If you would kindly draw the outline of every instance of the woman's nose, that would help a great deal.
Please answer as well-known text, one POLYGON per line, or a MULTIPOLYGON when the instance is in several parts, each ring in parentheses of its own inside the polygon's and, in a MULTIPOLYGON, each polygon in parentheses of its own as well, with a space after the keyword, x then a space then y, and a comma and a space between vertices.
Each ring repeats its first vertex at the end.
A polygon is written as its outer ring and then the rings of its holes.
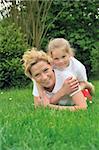
POLYGON ((44 81, 44 79, 47 79, 47 75, 44 73, 43 72, 41 77, 44 81))

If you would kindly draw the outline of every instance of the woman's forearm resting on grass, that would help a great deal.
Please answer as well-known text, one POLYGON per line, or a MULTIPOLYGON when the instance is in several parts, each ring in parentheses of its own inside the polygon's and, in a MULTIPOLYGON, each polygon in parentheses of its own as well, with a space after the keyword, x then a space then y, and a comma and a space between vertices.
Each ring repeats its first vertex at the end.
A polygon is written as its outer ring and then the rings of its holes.
POLYGON ((87 103, 83 94, 81 91, 79 91, 75 94, 71 96, 73 97, 71 97, 73 102, 74 102, 75 106, 79 108, 83 108, 86 109, 87 107, 87 103))
POLYGON ((82 110, 86 110, 87 108, 88 107, 78 106, 74 105, 76 106, 63 106, 51 104, 49 104, 48 107, 52 109, 59 110, 67 110, 74 111, 82 109, 82 110))
POLYGON ((83 96, 81 92, 78 92, 78 93, 72 96, 72 100, 74 101, 75 105, 76 106, 62 106, 51 104, 49 103, 49 99, 43 99, 43 102, 42 99, 39 97, 34 97, 34 103, 35 107, 39 106, 43 106, 46 107, 46 106, 53 109, 59 110, 63 110, 67 109, 71 111, 75 111, 79 109, 85 109, 83 110, 87 109, 87 106, 86 101, 85 101, 83 96))

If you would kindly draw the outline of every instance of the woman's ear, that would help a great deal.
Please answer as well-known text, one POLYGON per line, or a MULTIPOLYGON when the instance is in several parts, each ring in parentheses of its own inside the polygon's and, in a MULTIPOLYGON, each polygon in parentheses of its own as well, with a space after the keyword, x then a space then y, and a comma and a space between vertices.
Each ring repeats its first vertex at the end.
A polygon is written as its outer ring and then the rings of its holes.
POLYGON ((32 76, 31 80, 34 81, 33 77, 32 76))

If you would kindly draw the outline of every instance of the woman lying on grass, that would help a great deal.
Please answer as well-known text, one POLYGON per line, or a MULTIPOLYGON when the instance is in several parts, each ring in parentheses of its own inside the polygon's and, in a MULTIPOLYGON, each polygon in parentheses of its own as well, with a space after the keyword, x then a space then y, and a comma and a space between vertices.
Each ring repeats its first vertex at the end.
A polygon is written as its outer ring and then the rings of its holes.
POLYGON ((87 108, 87 104, 84 96, 81 91, 79 87, 79 83, 77 79, 73 78, 71 73, 70 72, 70 76, 66 76, 63 71, 61 73, 59 70, 55 69, 53 71, 53 68, 51 64, 52 60, 45 52, 41 51, 37 51, 36 47, 35 49, 34 47, 33 49, 24 53, 23 58, 23 65, 25 70, 25 74, 34 82, 36 83, 33 89, 34 101, 35 107, 38 106, 42 105, 45 107, 47 106, 51 108, 58 109, 68 109, 73 111, 79 109, 85 109, 87 108))

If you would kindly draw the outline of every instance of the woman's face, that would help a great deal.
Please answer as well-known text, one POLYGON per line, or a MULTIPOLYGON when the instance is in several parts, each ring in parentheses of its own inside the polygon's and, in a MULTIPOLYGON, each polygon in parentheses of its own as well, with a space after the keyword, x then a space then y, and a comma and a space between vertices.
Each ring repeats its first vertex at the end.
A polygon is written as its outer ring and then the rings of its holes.
POLYGON ((52 69, 51 65, 46 62, 42 60, 38 62, 31 67, 31 71, 32 75, 36 82, 40 84, 43 88, 49 88, 50 89, 54 87, 55 83, 55 75, 52 69))

